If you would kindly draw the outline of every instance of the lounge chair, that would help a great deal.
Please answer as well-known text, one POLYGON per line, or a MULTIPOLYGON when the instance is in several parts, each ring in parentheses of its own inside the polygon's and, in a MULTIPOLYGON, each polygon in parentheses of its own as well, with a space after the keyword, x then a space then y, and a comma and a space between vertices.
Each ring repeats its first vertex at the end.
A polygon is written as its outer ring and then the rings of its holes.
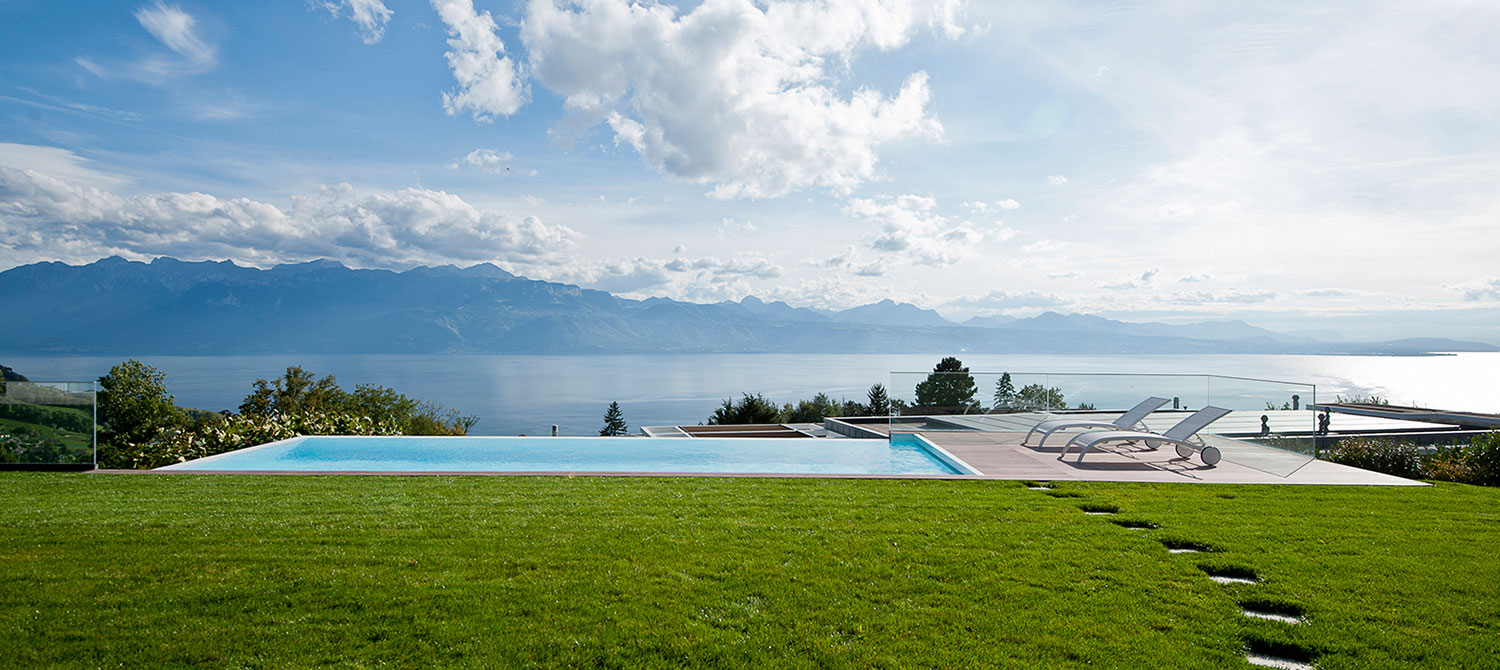
POLYGON ((1114 420, 1106 421, 1099 419, 1060 419, 1044 420, 1033 426, 1022 442, 1022 446, 1042 447, 1049 436, 1056 431, 1074 428, 1113 428, 1119 430, 1144 430, 1144 426, 1137 425, 1148 415, 1168 402, 1168 398, 1156 397, 1149 397, 1114 420), (1041 440, 1035 445, 1028 445, 1032 435, 1041 432, 1041 440))
POLYGON ((1058 459, 1062 460, 1070 448, 1076 445, 1079 449, 1077 461, 1081 462, 1085 453, 1097 444, 1116 441, 1143 442, 1152 450, 1164 444, 1173 444, 1180 457, 1189 458, 1194 452, 1198 453, 1205 464, 1211 466, 1218 463, 1222 455, 1218 448, 1206 445, 1201 439, 1196 437, 1197 433, 1216 420, 1228 414, 1230 410, 1209 406, 1196 411, 1171 428, 1159 434, 1142 431, 1090 431, 1074 436, 1064 447, 1058 459))

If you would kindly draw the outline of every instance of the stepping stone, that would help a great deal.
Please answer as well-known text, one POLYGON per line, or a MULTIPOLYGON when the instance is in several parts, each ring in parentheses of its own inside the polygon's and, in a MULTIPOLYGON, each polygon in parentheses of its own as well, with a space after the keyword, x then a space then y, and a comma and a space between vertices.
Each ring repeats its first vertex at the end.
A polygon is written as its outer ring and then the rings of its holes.
POLYGON ((1279 622, 1296 625, 1305 623, 1300 617, 1279 613, 1246 608, 1242 608, 1241 613, 1247 617, 1279 622))
MULTIPOLYGON (((1256 584, 1261 581, 1258 575, 1251 569, 1238 566, 1217 566, 1200 564, 1199 569, 1207 575, 1212 581, 1222 584, 1256 584)), ((1251 601, 1241 602, 1242 607, 1247 606, 1254 609, 1263 609, 1274 610, 1279 608, 1275 604, 1258 607, 1257 601, 1251 601)), ((1292 613, 1300 613, 1299 610, 1292 613)))
POLYGON ((1031 490, 1044 491, 1052 490, 1052 487, 1042 486, 1028 486, 1027 488, 1031 490))
POLYGON ((1162 540, 1163 545, 1168 548, 1169 553, 1174 554, 1197 553, 1207 553, 1219 551, 1215 548, 1206 544, 1169 538, 1162 540))
POLYGON ((1118 519, 1111 519, 1110 522, 1129 530, 1147 530, 1160 528, 1159 525, 1151 522, 1134 520, 1118 519))
POLYGON ((1246 652, 1246 659, 1250 664, 1265 667, 1274 668, 1282 670, 1314 670, 1314 666, 1308 663, 1284 658, 1251 652, 1246 652))
POLYGON ((1115 512, 1099 511, 1085 511, 1085 515, 1098 516, 1104 516, 1113 515, 1115 512))

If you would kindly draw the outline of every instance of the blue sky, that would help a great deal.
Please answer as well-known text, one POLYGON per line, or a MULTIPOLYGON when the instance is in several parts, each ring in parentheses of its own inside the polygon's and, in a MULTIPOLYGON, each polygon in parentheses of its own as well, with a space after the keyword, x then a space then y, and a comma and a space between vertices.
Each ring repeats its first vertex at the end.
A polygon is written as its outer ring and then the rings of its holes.
POLYGON ((1350 340, 1436 334, 1500 342, 1499 126, 1500 8, 1492 3, 1012 3, 951 0, 775 2, 737 0, 633 5, 615 0, 497 2, 357 0, 273 3, 69 2, 0 1, 0 268, 45 260, 85 263, 101 257, 223 259, 261 266, 329 257, 360 268, 491 262, 524 275, 642 296, 708 301, 754 296, 834 309, 890 298, 934 308, 950 318, 1072 310, 1131 320, 1186 321, 1237 318, 1280 330, 1331 330, 1350 340))

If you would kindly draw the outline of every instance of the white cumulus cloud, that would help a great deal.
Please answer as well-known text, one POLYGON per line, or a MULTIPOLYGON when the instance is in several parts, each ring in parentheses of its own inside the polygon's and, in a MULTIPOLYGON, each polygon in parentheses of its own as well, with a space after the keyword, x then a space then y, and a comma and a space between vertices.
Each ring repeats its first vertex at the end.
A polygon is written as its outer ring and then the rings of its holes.
POLYGON ((514 266, 547 266, 569 263, 581 236, 565 226, 543 224, 538 218, 476 208, 452 193, 415 188, 360 196, 347 184, 322 187, 315 193, 292 196, 289 208, 247 198, 224 198, 195 191, 123 195, 109 188, 63 178, 30 168, 0 163, 0 261, 29 262, 42 258, 82 262, 113 254, 139 258, 169 255, 185 259, 230 258, 261 265, 328 257, 365 268, 492 261, 514 266))
POLYGON ((712 193, 719 197, 776 197, 804 187, 823 187, 842 194, 877 176, 878 147, 900 139, 940 137, 943 127, 926 109, 931 94, 926 72, 911 72, 894 95, 857 85, 846 95, 836 78, 860 51, 896 49, 925 25, 951 37, 962 2, 838 0, 762 4, 748 0, 707 0, 684 14, 666 4, 635 4, 620 0, 532 0, 522 30, 532 75, 563 98, 569 116, 554 131, 568 136, 603 122, 612 130, 617 144, 633 147, 656 170, 690 182, 715 184, 712 193))
POLYGON ((447 27, 450 38, 446 41, 450 49, 444 54, 460 88, 443 94, 443 108, 450 116, 468 112, 478 121, 491 121, 496 116, 509 116, 519 110, 530 98, 525 81, 512 59, 506 54, 505 45, 497 33, 498 27, 488 11, 476 11, 471 0, 432 0, 432 4, 447 27))
MULTIPOLYGON (((498 152, 492 149, 480 148, 470 152, 462 161, 464 164, 490 174, 504 174, 510 171, 509 163, 513 160, 514 156, 508 152, 498 152)), ((455 163, 448 167, 455 169, 460 166, 455 163)))
POLYGON ((324 0, 321 6, 335 16, 340 15, 346 8, 349 12, 349 18, 355 23, 362 41, 366 44, 375 44, 383 39, 387 24, 394 12, 380 0, 324 0))
POLYGON ((1444 288, 1452 292, 1456 292, 1462 295, 1465 301, 1488 301, 1500 300, 1500 278, 1488 277, 1451 285, 1444 285, 1444 288))
POLYGON ((728 259, 713 257, 688 258, 680 256, 668 259, 640 257, 612 259, 564 269, 549 274, 552 278, 631 297, 661 296, 681 300, 705 302, 739 298, 753 293, 749 281, 775 279, 783 275, 783 268, 767 258, 752 254, 741 254, 728 259))
POLYGON ((896 197, 883 196, 869 199, 854 198, 849 201, 842 211, 847 215, 877 224, 880 232, 870 243, 871 248, 901 260, 932 265, 951 265, 974 255, 973 246, 984 238, 984 234, 972 228, 967 222, 954 224, 951 219, 938 213, 936 200, 929 197, 908 194, 896 197))

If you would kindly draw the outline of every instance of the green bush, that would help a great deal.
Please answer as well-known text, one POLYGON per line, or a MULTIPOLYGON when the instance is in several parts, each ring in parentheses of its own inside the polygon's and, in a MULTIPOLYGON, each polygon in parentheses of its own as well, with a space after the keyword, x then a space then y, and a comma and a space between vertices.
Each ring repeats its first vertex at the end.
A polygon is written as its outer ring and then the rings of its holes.
POLYGON ((1416 479, 1424 476, 1420 452, 1414 444, 1384 439, 1361 439, 1342 441, 1337 445, 1323 452, 1323 459, 1333 462, 1401 477, 1416 479))
POLYGON ((1429 458, 1426 464, 1429 479, 1487 486, 1500 486, 1500 432, 1492 432, 1476 438, 1467 446, 1441 448, 1435 455, 1429 458))
POLYGON ((317 379, 315 375, 297 366, 287 367, 283 377, 270 380, 258 379, 253 384, 253 390, 240 406, 241 413, 255 415, 348 414, 376 417, 394 422, 405 435, 465 435, 478 418, 459 415, 457 411, 431 403, 411 399, 387 387, 359 385, 353 393, 343 391, 332 375, 317 379))
POLYGON ((400 427, 390 420, 373 420, 368 417, 345 412, 316 412, 304 411, 290 414, 241 414, 204 422, 192 427, 176 426, 162 428, 151 440, 140 444, 126 445, 120 452, 121 462, 113 467, 150 469, 303 435, 402 435, 400 427))
POLYGON ((1470 445, 1438 448, 1435 454, 1423 456, 1414 444, 1392 440, 1360 439, 1345 441, 1334 447, 1323 451, 1322 459, 1329 461, 1407 478, 1436 480, 1487 486, 1500 486, 1500 431, 1488 433, 1475 438, 1470 445))
POLYGON ((464 435, 477 419, 437 405, 412 399, 381 386, 360 386, 352 394, 341 389, 331 375, 320 379, 297 366, 289 367, 282 378, 254 381, 252 393, 242 402, 240 415, 222 416, 216 413, 178 408, 166 392, 163 373, 134 360, 117 365, 101 382, 100 418, 109 417, 99 450, 99 462, 102 467, 148 469, 303 435, 464 435))
POLYGON ((707 424, 712 425, 755 424, 780 423, 783 421, 781 410, 772 402, 760 394, 751 395, 745 392, 739 401, 724 400, 721 405, 708 419, 707 424))
POLYGON ((116 365, 104 376, 99 379, 98 414, 100 425, 100 462, 107 467, 117 467, 123 463, 116 459, 116 449, 129 451, 132 445, 146 443, 163 429, 182 426, 186 423, 186 415, 173 403, 174 397, 167 393, 164 373, 153 367, 132 359, 116 365))

